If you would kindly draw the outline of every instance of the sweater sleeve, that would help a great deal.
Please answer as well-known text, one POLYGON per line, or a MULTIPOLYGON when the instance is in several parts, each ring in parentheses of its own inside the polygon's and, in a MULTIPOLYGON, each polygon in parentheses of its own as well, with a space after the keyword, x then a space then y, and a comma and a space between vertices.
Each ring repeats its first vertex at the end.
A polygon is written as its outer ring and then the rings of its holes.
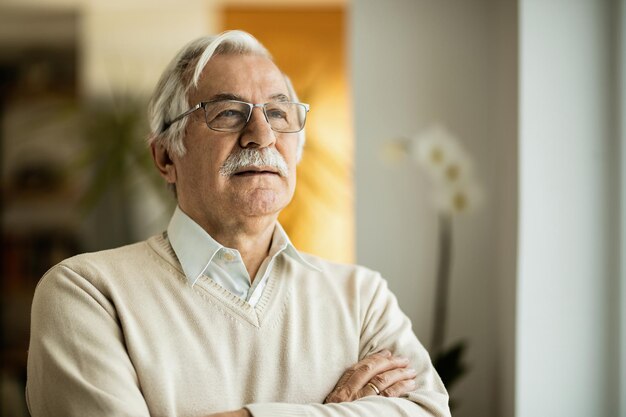
POLYGON ((448 394, 433 366, 426 350, 421 344, 413 332, 410 320, 400 309, 396 297, 389 291, 386 281, 376 274, 365 279, 360 289, 361 311, 361 320, 360 359, 383 349, 389 349, 393 354, 407 357, 417 372, 416 381, 416 389, 403 398, 388 398, 380 396, 368 396, 356 401, 333 404, 313 404, 303 405, 278 403, 260 404, 253 404, 246 406, 254 417, 381 417, 449 417, 448 394))
POLYGON ((58 265, 50 270, 41 280, 36 290, 32 308, 31 331, 27 375, 27 401, 32 417, 57 416, 149 416, 148 408, 140 390, 138 379, 127 352, 117 316, 113 304, 92 283, 72 270, 62 265, 58 265))

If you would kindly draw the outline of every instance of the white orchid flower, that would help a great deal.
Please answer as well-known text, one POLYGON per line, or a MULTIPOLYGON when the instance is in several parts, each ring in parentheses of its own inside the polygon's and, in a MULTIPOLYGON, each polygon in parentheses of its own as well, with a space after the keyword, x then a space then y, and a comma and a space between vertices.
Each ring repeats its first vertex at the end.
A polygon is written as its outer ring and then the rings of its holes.
POLYGON ((438 188, 434 194, 434 202, 436 207, 442 212, 450 215, 474 212, 481 207, 484 201, 484 192, 481 186, 473 181, 463 183, 455 184, 451 186, 438 188))
POLYGON ((446 168, 455 165, 455 161, 461 161, 468 160, 460 146, 458 141, 446 128, 439 125, 435 125, 414 136, 409 151, 416 163, 420 166, 435 180, 439 180, 444 178, 446 168))
POLYGON ((483 204, 485 194, 474 174, 474 165, 471 157, 459 141, 447 128, 440 124, 434 124, 408 139, 398 138, 386 141, 382 150, 382 158, 389 163, 396 163, 408 156, 425 172, 431 181, 434 191, 432 199, 435 206, 440 212, 449 215, 472 212, 483 204))

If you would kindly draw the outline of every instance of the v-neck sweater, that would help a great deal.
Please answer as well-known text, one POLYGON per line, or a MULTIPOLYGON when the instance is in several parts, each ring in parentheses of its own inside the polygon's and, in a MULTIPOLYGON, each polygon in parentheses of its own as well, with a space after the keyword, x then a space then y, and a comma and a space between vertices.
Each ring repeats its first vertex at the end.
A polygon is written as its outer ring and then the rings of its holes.
POLYGON ((139 243, 111 250, 76 256, 60 263, 47 272, 38 284, 33 301, 27 383, 27 401, 32 416, 199 416, 246 407, 254 417, 310 416, 341 417, 449 416, 448 396, 425 350, 412 332, 410 320, 400 311, 396 300, 379 274, 363 267, 332 263, 310 255, 301 255, 318 270, 309 269, 285 254, 278 256, 261 297, 254 307, 205 276, 190 286, 165 233, 139 243), (353 402, 322 404, 345 370, 363 357, 386 348, 396 355, 406 356, 417 371, 416 389, 404 398, 367 397, 353 402))

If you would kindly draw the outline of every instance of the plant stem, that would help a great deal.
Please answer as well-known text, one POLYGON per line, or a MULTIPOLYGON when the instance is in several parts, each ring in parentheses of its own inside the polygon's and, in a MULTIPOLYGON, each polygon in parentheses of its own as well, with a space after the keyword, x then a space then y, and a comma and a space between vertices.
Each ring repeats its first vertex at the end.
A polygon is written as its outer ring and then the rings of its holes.
POLYGON ((432 335, 431 355, 435 357, 442 352, 444 343, 447 320, 448 291, 450 276, 450 270, 452 255, 452 218, 450 214, 443 213, 439 213, 438 217, 439 229, 439 242, 438 265, 436 280, 436 291, 434 317, 434 325, 432 335))

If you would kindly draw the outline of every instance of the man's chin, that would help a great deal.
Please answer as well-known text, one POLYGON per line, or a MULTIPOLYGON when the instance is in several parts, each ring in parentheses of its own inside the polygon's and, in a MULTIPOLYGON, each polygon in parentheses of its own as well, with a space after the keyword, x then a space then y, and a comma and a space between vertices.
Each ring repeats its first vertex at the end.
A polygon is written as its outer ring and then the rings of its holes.
POLYGON ((263 216, 277 216, 284 207, 288 204, 290 199, 273 189, 263 188, 256 188, 237 199, 237 203, 234 209, 243 214, 250 217, 263 216))

